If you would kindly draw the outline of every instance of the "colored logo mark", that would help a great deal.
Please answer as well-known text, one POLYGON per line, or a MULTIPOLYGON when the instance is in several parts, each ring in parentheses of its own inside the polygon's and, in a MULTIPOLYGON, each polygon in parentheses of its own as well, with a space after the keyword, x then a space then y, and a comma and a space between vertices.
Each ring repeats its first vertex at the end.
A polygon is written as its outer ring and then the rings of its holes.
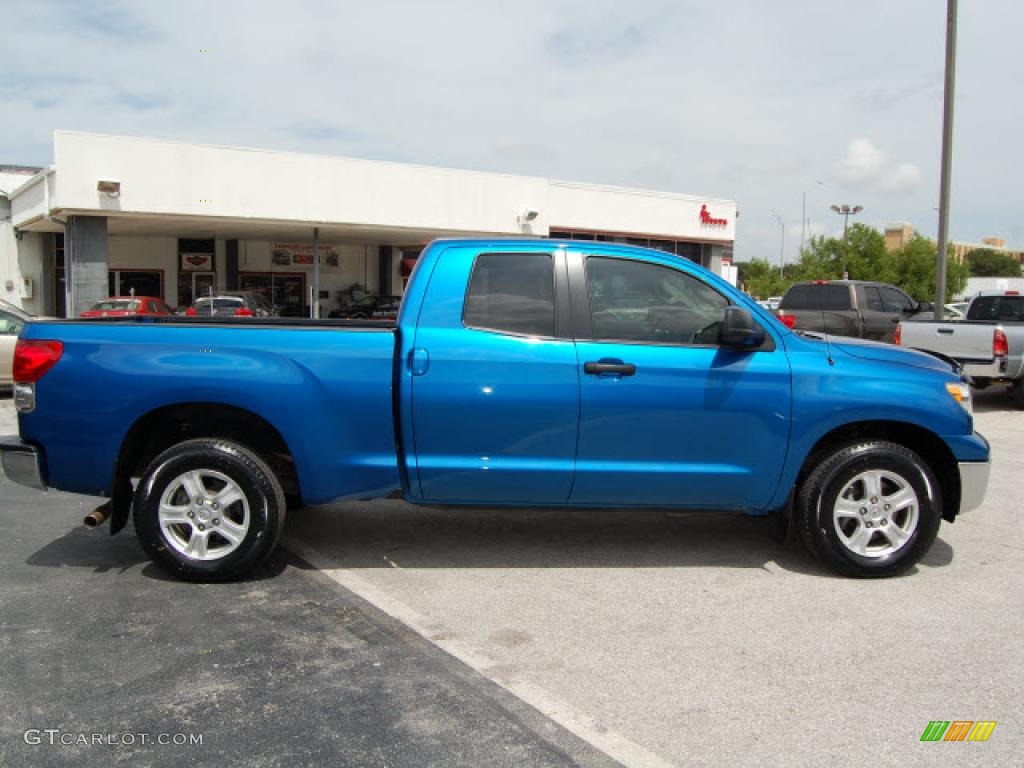
POLYGON ((938 742, 936 741, 988 741, 998 721, 930 721, 919 741, 938 742))

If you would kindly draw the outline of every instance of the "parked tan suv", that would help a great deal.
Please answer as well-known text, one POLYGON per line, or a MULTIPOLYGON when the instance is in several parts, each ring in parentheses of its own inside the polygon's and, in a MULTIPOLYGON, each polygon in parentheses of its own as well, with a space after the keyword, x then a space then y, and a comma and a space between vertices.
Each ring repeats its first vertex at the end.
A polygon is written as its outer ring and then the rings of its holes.
POLYGON ((0 300, 0 389, 7 390, 13 385, 12 368, 15 344, 19 333, 24 324, 31 316, 13 305, 0 300))

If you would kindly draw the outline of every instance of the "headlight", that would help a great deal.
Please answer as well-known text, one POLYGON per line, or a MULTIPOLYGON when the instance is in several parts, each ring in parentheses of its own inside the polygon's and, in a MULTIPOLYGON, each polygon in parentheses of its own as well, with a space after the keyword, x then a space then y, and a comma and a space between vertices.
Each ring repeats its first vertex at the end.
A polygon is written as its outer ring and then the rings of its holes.
POLYGON ((965 383, 960 382, 956 383, 949 383, 945 384, 948 394, 956 400, 969 414, 973 416, 972 400, 970 387, 965 383))

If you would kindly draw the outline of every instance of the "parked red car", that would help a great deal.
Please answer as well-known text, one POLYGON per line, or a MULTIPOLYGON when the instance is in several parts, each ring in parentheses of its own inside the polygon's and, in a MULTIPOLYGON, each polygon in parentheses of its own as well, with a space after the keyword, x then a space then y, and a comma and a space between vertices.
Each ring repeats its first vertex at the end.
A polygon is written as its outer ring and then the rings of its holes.
POLYGON ((98 302, 80 315, 84 318, 95 317, 150 316, 168 316, 173 314, 170 308, 159 298, 139 296, 131 297, 111 297, 98 302))

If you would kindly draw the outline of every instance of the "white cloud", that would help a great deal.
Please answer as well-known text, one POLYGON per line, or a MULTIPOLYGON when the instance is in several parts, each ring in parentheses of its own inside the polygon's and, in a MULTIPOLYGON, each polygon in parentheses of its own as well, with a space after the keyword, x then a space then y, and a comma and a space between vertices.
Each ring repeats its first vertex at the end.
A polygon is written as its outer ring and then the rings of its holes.
POLYGON ((854 138, 848 145, 846 156, 836 176, 847 186, 860 190, 891 192, 906 192, 918 186, 922 180, 922 173, 916 165, 905 161, 894 166, 887 154, 867 138, 854 138))
MULTIPOLYGON (((938 105, 924 89, 941 67, 945 14, 932 0, 868 1, 872 11, 844 16, 844 35, 834 35, 835 10, 830 3, 737 1, 726 4, 673 0, 522 0, 516 5, 459 0, 334 3, 300 0, 287 4, 141 0, 36 0, 5 7, 5 67, 0 70, 0 162, 32 164, 50 163, 54 128, 324 153, 637 186, 736 199, 741 210, 736 251, 741 258, 778 255, 778 224, 760 226, 776 210, 790 226, 805 217, 833 222, 829 204, 860 204, 874 220, 932 220, 940 140, 938 105)), ((1023 146, 1016 139, 1024 102, 1005 98, 1005 82, 1024 82, 1024 58, 1013 54, 1024 15, 1020 0, 991 0, 984 4, 961 4, 958 61, 958 108, 952 231, 967 240, 1002 231, 1012 238, 1024 200, 1016 169, 1024 166, 1023 146)), ((786 255, 795 255, 800 238, 787 230, 786 255)))

